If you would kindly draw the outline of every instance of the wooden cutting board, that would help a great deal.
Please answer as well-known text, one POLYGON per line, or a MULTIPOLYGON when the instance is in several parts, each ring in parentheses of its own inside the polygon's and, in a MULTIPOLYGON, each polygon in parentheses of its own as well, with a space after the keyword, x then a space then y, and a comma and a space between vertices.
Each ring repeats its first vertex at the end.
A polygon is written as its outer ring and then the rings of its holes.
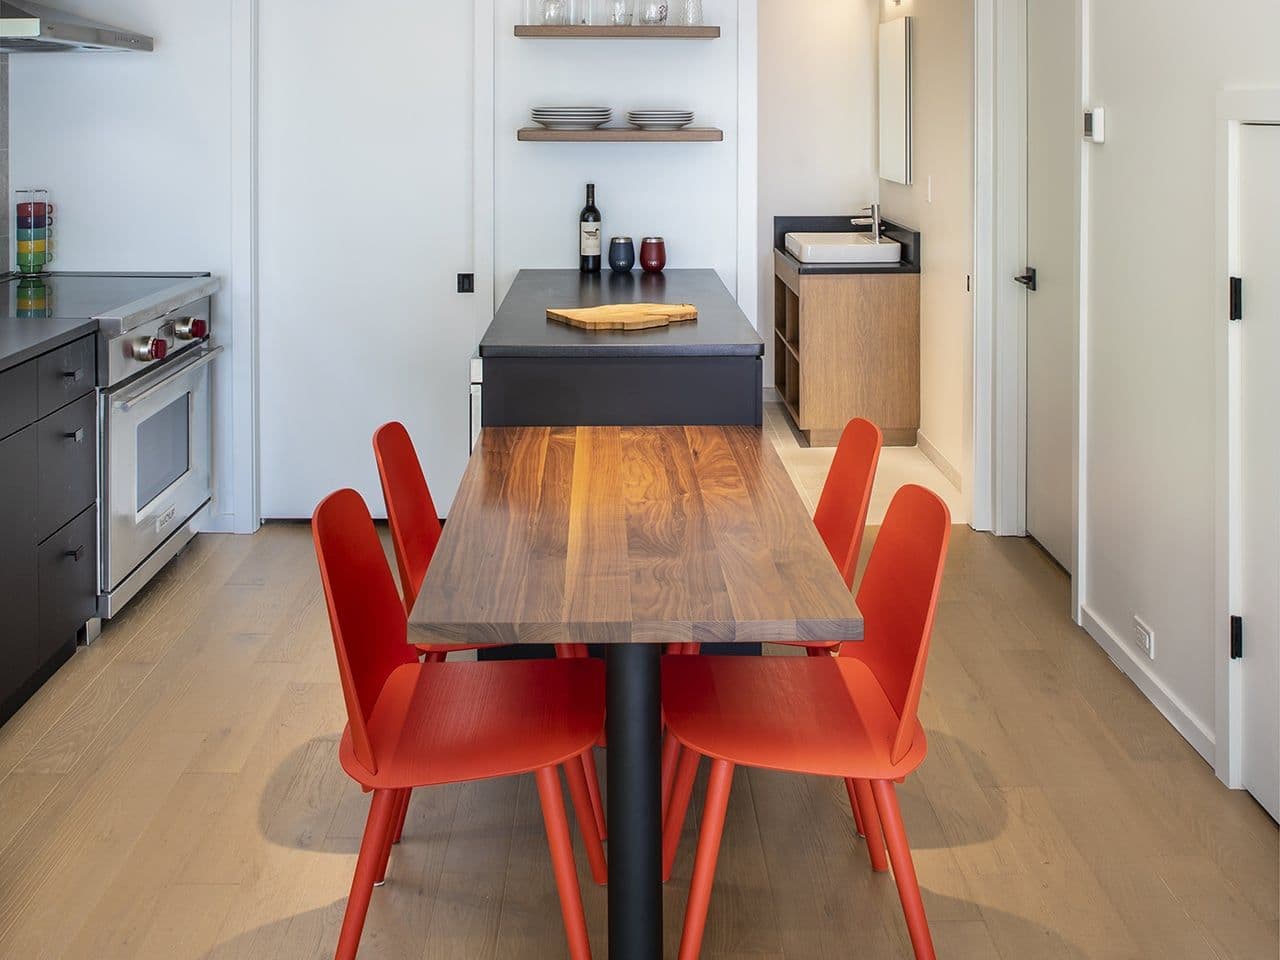
POLYGON ((698 316, 697 308, 688 304, 679 305, 647 303, 631 303, 579 309, 547 309, 547 318, 579 329, 591 331, 631 331, 664 327, 674 323, 696 321, 698 316))

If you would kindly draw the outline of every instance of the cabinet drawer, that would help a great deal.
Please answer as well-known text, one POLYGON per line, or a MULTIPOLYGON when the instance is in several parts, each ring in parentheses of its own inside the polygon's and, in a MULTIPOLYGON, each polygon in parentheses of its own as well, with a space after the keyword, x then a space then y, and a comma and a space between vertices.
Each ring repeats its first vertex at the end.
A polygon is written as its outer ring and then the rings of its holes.
POLYGON ((43 543, 38 549, 39 619, 37 661, 42 664, 62 647, 75 639, 77 630, 97 614, 97 507, 90 507, 43 543))
POLYGON ((39 416, 44 416, 93 391, 96 384, 96 342, 94 336, 86 336, 38 358, 38 396, 39 416))
POLYGON ((37 360, 32 360, 0 372, 0 440, 35 422, 38 416, 37 403, 37 360))
POLYGON ((97 483, 96 430, 97 412, 95 395, 90 394, 44 418, 37 424, 39 488, 37 518, 37 538, 42 540, 95 502, 97 483))

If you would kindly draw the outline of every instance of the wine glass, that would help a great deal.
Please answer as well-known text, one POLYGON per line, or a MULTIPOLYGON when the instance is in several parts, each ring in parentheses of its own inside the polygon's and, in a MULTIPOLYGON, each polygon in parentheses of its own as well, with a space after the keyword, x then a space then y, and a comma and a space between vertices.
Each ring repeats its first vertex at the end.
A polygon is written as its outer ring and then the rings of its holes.
POLYGON ((634 0, 610 0, 608 10, 608 23, 612 26, 631 26, 634 18, 634 0))
POLYGON ((682 12, 677 21, 684 26, 702 26, 704 22, 704 7, 703 0, 684 0, 682 12))

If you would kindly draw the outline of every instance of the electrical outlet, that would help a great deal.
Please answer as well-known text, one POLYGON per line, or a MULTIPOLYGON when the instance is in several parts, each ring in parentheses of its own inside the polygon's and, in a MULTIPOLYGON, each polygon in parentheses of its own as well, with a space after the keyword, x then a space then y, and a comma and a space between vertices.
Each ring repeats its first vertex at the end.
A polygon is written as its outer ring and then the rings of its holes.
POLYGON ((457 292, 461 294, 471 294, 475 292, 474 279, 474 274, 467 273, 465 274, 460 273, 457 277, 457 292))
POLYGON ((1156 652, 1154 631, 1139 618, 1134 616, 1134 643, 1152 662, 1156 659, 1156 652))

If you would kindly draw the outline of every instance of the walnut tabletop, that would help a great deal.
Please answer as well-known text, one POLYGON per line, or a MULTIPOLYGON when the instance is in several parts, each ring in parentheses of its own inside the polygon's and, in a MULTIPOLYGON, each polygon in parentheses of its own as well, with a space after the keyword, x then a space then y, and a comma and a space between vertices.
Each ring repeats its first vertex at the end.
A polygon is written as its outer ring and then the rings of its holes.
POLYGON ((575 643, 634 644, 760 642, 784 640, 853 641, 862 639, 862 618, 778 456, 758 427, 667 427, 486 428, 471 459, 410 619, 410 641, 501 645, 575 643))

